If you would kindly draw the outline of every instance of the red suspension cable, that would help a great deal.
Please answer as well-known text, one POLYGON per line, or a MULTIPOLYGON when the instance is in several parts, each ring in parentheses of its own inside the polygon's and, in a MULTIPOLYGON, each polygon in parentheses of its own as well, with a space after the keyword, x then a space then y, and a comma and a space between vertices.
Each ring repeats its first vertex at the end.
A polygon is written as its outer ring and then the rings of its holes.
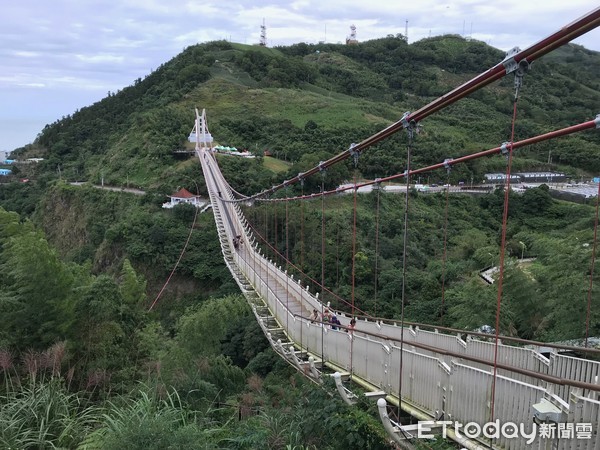
MULTIPOLYGON (((353 222, 352 245, 352 268, 351 291, 352 313, 352 317, 354 317, 355 309, 355 276, 356 272, 355 268, 356 264, 356 250, 357 210, 357 188, 354 189, 353 214, 353 222)), ((355 173, 354 181, 355 187, 357 181, 356 179, 356 175, 355 173)))
POLYGON ((495 329, 495 338, 494 361, 490 409, 491 418, 490 422, 494 422, 494 415, 495 397, 497 374, 497 363, 499 340, 500 317, 503 286, 505 250, 508 218, 512 160, 516 118, 517 112, 518 88, 517 88, 513 104, 513 112, 511 128, 511 136, 510 141, 507 147, 508 153, 508 160, 506 172, 506 179, 504 197, 504 205, 502 225, 499 270, 497 294, 496 316, 495 329))
MULTIPOLYGON (((580 132, 597 128, 597 119, 596 119, 536 136, 512 143, 512 149, 515 149, 580 132)), ((410 176, 429 172, 440 169, 499 153, 503 152, 504 146, 499 146, 490 149, 463 156, 410 171, 410 176)), ((409 174, 405 172, 371 181, 366 181, 357 185, 357 188, 390 181, 398 180, 407 176, 409 174)), ((257 199, 258 201, 275 202, 303 200, 319 197, 324 194, 319 193, 300 196, 276 199, 257 199)), ((354 185, 350 185, 345 187, 341 187, 325 192, 325 195, 333 195, 354 189, 354 185)))
MULTIPOLYGON (((285 202, 285 238, 286 242, 285 246, 286 250, 286 256, 285 260, 286 264, 286 308, 289 312, 289 261, 290 261, 289 256, 289 223, 288 208, 289 202, 285 202)), ((286 328, 289 329, 289 313, 286 316, 286 328)))
POLYGON ((594 236, 591 260, 590 267, 590 279, 588 293, 587 305, 586 320, 586 324, 585 347, 588 347, 590 317, 592 296, 596 254, 597 242, 598 219, 599 215, 600 191, 600 180, 598 186, 598 190, 596 200, 595 216, 594 227, 594 236))
POLYGON ((380 195, 381 185, 378 185, 377 192, 376 213, 375 236, 375 263, 374 300, 375 316, 377 316, 377 307, 378 285, 378 270, 379 248, 379 230, 380 208, 380 195))
POLYGON ((442 285, 441 314, 440 321, 442 325, 444 325, 445 299, 446 270, 447 258, 447 239, 448 217, 449 196, 450 186, 450 173, 449 168, 447 172, 446 193, 445 203, 444 220, 443 243, 442 277, 442 285))

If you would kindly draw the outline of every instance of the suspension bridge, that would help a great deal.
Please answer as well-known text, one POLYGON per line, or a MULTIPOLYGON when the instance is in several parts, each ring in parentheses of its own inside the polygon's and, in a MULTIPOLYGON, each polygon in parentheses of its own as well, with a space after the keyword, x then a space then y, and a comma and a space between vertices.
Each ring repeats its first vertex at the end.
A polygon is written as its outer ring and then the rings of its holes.
MULTIPOLYGON (((272 347, 291 364, 317 383, 332 374, 340 395, 349 404, 356 402, 359 394, 376 400, 383 425, 391 438, 401 445, 422 434, 423 429, 399 419, 401 410, 420 421, 427 421, 427 433, 444 433, 464 448, 547 449, 600 449, 600 373, 599 350, 587 348, 576 350, 585 357, 566 356, 563 351, 574 348, 500 336, 499 330, 512 158, 516 149, 539 142, 600 127, 600 114, 591 120, 520 141, 514 141, 517 101, 524 77, 533 61, 600 25, 600 12, 599 7, 525 50, 514 49, 498 64, 415 112, 407 113, 397 122, 305 172, 252 196, 244 196, 235 191, 224 177, 210 148, 212 140, 206 124, 206 115, 197 111, 193 134, 196 140, 196 151, 205 178, 225 262, 247 300, 272 347), (352 271, 352 299, 346 310, 335 310, 341 325, 335 326, 321 320, 330 306, 321 301, 325 287, 322 282, 319 292, 303 284, 304 277, 292 275, 288 269, 294 264, 282 254, 283 266, 267 256, 263 239, 244 214, 241 206, 264 202, 287 202, 320 199, 347 190, 354 194, 354 228, 356 224, 356 199, 359 188, 369 185, 379 189, 384 181, 403 179, 409 189, 411 176, 497 154, 506 155, 507 169, 498 280, 498 308, 494 335, 405 322, 402 304, 402 319, 397 321, 371 317, 354 305, 354 256, 352 271), (511 139, 495 148, 419 168, 410 167, 410 153, 420 120, 508 74, 516 76, 511 139), (408 133, 407 168, 403 173, 328 191, 294 197, 273 197, 275 192, 318 174, 349 158, 357 159, 369 147, 399 131, 408 133), (523 424, 528 433, 510 429, 492 428, 493 424, 523 424), (318 318, 310 316, 314 310, 320 313, 318 318)), ((408 201, 410 196, 406 195, 403 271, 410 262, 406 257, 406 232, 410 222, 408 201)), ((596 237, 592 254, 587 326, 588 331, 596 245, 596 237)), ((595 237, 598 223, 598 212, 596 208, 595 237)))

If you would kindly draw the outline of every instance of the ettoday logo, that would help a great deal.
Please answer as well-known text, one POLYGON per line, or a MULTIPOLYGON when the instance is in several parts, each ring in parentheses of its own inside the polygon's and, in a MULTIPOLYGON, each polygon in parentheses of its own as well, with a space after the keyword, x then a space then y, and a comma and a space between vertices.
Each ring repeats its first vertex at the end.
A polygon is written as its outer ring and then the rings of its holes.
POLYGON ((540 423, 519 424, 512 422, 508 422, 501 424, 499 420, 481 425, 474 422, 463 423, 450 421, 419 421, 417 427, 417 438, 433 438, 432 430, 441 426, 442 437, 446 439, 448 429, 452 428, 457 438, 478 439, 476 438, 498 439, 502 437, 508 439, 524 438, 528 445, 534 442, 536 438, 553 439, 592 439, 592 423, 540 423))

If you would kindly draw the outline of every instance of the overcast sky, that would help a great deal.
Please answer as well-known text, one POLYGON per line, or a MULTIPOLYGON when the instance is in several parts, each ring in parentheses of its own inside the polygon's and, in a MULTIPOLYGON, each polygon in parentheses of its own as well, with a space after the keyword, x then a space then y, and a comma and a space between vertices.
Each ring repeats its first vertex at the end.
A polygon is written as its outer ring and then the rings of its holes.
MULTIPOLYGON (((299 0, 295 1, 271 0, 15 0, 3 2, 0 19, 0 150, 11 150, 30 142, 45 125, 103 98, 108 91, 116 91, 143 77, 190 45, 218 39, 251 44, 259 42, 260 25, 266 21, 268 46, 285 45, 300 42, 344 42, 353 23, 357 28, 357 39, 361 41, 404 32, 407 19, 409 42, 436 35, 451 33, 469 36, 504 50, 517 46, 525 48, 597 7, 596 2, 588 0, 546 0, 542 3, 525 0, 421 0, 413 2, 394 0, 299 0)), ((600 30, 595 29, 574 42, 600 52, 600 30)))

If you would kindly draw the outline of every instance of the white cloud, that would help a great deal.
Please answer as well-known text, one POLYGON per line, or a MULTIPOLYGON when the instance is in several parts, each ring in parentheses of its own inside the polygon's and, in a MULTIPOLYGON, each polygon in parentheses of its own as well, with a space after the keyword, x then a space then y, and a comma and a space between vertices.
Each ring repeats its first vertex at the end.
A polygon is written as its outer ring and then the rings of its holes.
POLYGON ((25 87, 42 88, 43 88, 47 86, 43 83, 20 83, 17 85, 25 87))
POLYGON ((103 64, 108 63, 112 64, 117 63, 123 63, 125 60, 125 56, 121 55, 101 54, 90 55, 76 54, 76 58, 85 63, 98 64, 103 64))

